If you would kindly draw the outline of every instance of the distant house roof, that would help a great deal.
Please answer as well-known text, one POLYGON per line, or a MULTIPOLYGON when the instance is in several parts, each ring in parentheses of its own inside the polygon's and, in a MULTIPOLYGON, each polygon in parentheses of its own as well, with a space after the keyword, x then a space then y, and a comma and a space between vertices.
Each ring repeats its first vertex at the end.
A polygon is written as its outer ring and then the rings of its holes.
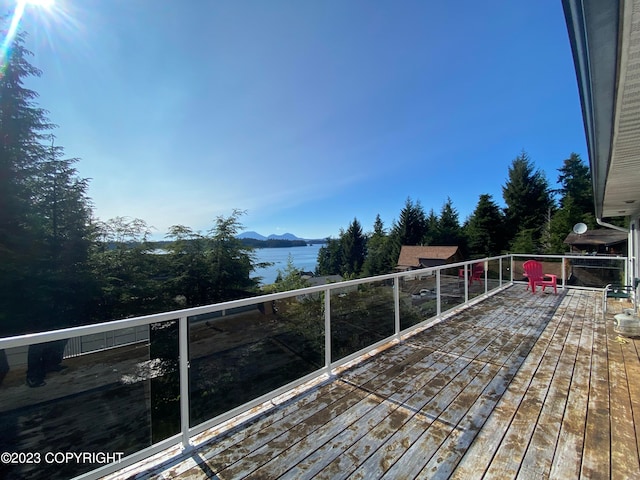
POLYGON ((338 275, 329 275, 325 276, 318 276, 305 279, 309 282, 310 286, 314 286, 323 285, 331 283, 335 283, 340 282, 344 280, 342 276, 338 275))
POLYGON ((457 246, 402 246, 398 261, 397 268, 420 268, 433 266, 434 259, 439 264, 443 264, 454 259, 459 254, 459 250, 457 246))
POLYGON ((593 246, 608 246, 623 243, 628 240, 628 234, 624 232, 608 229, 601 229, 597 230, 590 230, 582 234, 571 233, 565 238, 564 243, 570 245, 593 246))

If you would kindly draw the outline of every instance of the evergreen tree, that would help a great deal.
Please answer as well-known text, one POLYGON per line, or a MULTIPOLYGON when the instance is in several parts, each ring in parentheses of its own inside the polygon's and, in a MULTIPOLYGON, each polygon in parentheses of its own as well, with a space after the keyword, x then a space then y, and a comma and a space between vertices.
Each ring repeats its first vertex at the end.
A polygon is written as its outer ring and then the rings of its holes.
POLYGON ((210 240, 198 232, 194 232, 191 228, 181 225, 175 225, 170 227, 169 231, 165 237, 173 241, 166 247, 170 271, 170 280, 168 284, 171 291, 171 295, 176 303, 183 302, 185 307, 198 306, 208 304, 213 295, 213 284, 208 265, 208 254, 211 248, 210 240))
POLYGON ((396 259, 392 259, 390 253, 390 242, 379 214, 378 214, 374 222, 374 228, 373 232, 369 237, 367 243, 367 255, 363 267, 363 273, 365 277, 379 275, 389 273, 395 263, 396 259))
POLYGON ((546 253, 562 253, 569 250, 569 246, 564 243, 564 239, 572 230, 575 224, 581 222, 586 224, 591 230, 597 226, 594 214, 594 201, 589 168, 583 163, 579 155, 573 153, 563 161, 563 165, 559 170, 558 183, 561 187, 554 192, 560 194, 559 203, 560 207, 553 215, 548 224, 547 229, 548 236, 545 248, 546 253))
POLYGON ((467 249, 463 238, 462 230, 459 223, 459 218, 457 210, 453 207, 452 200, 448 196, 447 200, 443 206, 438 220, 436 232, 432 240, 432 245, 452 245, 459 246, 463 251, 467 249))
MULTIPOLYGON (((0 68, 0 333, 5 335, 67 326, 84 321, 87 307, 85 291, 90 287, 86 260, 91 232, 90 217, 90 204, 86 194, 87 182, 77 177, 73 159, 64 160, 62 148, 51 145, 51 130, 54 126, 47 120, 47 112, 36 104, 37 93, 24 87, 25 79, 42 75, 40 71, 29 63, 28 58, 32 54, 24 46, 24 34, 20 32, 13 39, 8 55, 2 57, 0 68)), ((8 22, 6 18, 1 21, 4 26, 8 22)))
POLYGON ((550 193, 548 182, 543 173, 536 169, 526 153, 522 152, 512 163, 509 169, 507 183, 502 187, 504 201, 506 205, 505 214, 507 233, 507 238, 514 239, 519 232, 526 232, 526 237, 530 236, 533 245, 539 246, 541 235, 548 216, 554 205, 550 193))
MULTIPOLYGON (((319 249, 317 263, 316 273, 319 275, 332 275, 341 274, 341 267, 343 264, 343 251, 340 239, 327 238, 324 246, 319 249)), ((340 238, 343 234, 342 230, 340 232, 340 238)))
POLYGON ((290 253, 287 260, 287 264, 284 270, 277 269, 278 272, 275 284, 272 287, 272 292, 283 292, 309 287, 310 283, 306 279, 302 278, 302 271, 294 266, 293 257, 290 253))
POLYGON ((229 217, 219 216, 215 219, 215 226, 209 232, 209 237, 211 241, 210 264, 210 273, 213 283, 213 291, 210 303, 231 300, 244 297, 257 289, 259 279, 250 276, 258 267, 253 249, 244 245, 236 235, 244 228, 239 219, 245 212, 235 209, 229 217))
POLYGON ((166 266, 161 263, 167 261, 166 255, 153 255, 153 247, 149 240, 151 229, 143 220, 120 217, 116 217, 107 221, 98 223, 95 241, 92 243, 90 263, 94 278, 97 279, 99 290, 94 300, 94 309, 93 316, 96 321, 104 321, 160 312, 177 307, 168 298, 171 292, 163 280, 167 277, 166 266))
POLYGON ((559 202, 560 208, 563 208, 568 198, 572 199, 573 206, 586 214, 594 212, 594 201, 591 177, 589 168, 576 153, 571 153, 568 159, 563 160, 563 165, 559 170, 558 182, 561 187, 555 191, 561 195, 559 202))
POLYGON ((504 233, 504 218, 501 210, 489 194, 482 194, 474 211, 465 226, 466 236, 468 240, 468 247, 471 254, 485 257, 498 255, 506 247, 504 233))
POLYGON ((342 255, 343 260, 342 267, 342 275, 346 277, 349 276, 353 277, 360 275, 366 256, 366 239, 363 233, 361 225, 357 218, 354 219, 345 232, 341 235, 342 255))
POLYGON ((399 219, 393 227, 392 232, 397 239, 400 245, 420 245, 426 232, 426 222, 424 210, 419 200, 414 203, 411 198, 407 198, 404 206, 400 213, 399 219))
POLYGON ((432 208, 426 218, 425 225, 425 232, 422 243, 424 245, 433 245, 438 237, 439 221, 438 217, 435 212, 432 208))
POLYGON ((89 299, 94 290, 95 285, 92 279, 88 263, 90 245, 94 228, 91 222, 91 209, 86 193, 88 186, 87 180, 79 178, 73 164, 78 160, 63 158, 64 153, 62 148, 53 146, 53 137, 49 158, 39 164, 31 180, 33 192, 31 209, 36 239, 34 243, 37 253, 32 260, 41 262, 39 271, 31 281, 37 280, 40 286, 39 302, 43 304, 46 315, 38 320, 45 323, 41 326, 62 327, 87 322, 89 299))

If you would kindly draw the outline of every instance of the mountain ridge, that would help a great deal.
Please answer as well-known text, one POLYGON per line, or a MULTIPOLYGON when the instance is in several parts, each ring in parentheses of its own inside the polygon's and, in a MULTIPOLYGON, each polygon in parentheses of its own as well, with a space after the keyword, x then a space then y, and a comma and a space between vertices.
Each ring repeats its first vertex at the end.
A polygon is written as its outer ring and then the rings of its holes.
POLYGON ((305 240, 290 233, 286 233, 279 235, 275 234, 271 234, 267 236, 261 235, 260 233, 253 231, 246 231, 236 236, 237 238, 242 239, 248 238, 265 241, 266 240, 305 240))

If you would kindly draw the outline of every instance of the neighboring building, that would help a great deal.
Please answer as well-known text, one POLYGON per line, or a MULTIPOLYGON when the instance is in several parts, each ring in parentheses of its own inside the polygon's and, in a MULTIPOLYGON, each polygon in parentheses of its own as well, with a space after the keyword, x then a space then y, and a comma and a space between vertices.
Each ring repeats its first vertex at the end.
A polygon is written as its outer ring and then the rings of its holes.
POLYGON ((308 281, 310 286, 316 286, 328 284, 341 282, 345 279, 340 275, 328 275, 324 276, 315 276, 309 277, 305 276, 301 277, 308 281))
POLYGON ((571 253, 588 253, 599 254, 626 255, 627 251, 628 233, 619 231, 607 229, 599 229, 597 230, 590 230, 582 234, 571 233, 565 238, 564 243, 571 246, 571 253))
POLYGON ((406 271, 437 266, 463 261, 463 258, 457 246, 402 246, 398 260, 396 270, 402 271, 406 271))

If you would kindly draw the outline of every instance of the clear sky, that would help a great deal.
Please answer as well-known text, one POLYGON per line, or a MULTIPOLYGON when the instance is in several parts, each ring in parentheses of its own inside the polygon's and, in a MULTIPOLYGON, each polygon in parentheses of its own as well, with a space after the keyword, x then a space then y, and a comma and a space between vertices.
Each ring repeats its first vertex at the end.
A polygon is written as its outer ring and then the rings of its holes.
MULTIPOLYGON (((120 216, 141 218, 156 228, 155 238, 162 238, 170 225, 181 224, 206 232, 217 215, 229 215, 234 208, 247 210, 243 225, 264 235, 290 232, 304 238, 334 237, 356 217, 369 232, 378 212, 388 229, 409 196, 438 213, 449 195, 462 221, 474 210, 480 194, 488 193, 502 206, 502 190, 511 161, 524 149, 555 187, 557 170, 572 151, 588 160, 571 51, 560 0, 459 1, 393 0, 256 0, 57 0, 50 12, 28 7, 21 25, 29 32, 27 47, 34 52, 31 62, 43 71, 43 76, 27 84, 40 94, 39 105, 48 110, 50 119, 59 126, 54 133, 69 157, 79 157, 78 174, 91 179, 89 192, 100 220, 120 216)), ((0 0, 0 12, 9 12, 15 4, 9 0, 0 0)))

